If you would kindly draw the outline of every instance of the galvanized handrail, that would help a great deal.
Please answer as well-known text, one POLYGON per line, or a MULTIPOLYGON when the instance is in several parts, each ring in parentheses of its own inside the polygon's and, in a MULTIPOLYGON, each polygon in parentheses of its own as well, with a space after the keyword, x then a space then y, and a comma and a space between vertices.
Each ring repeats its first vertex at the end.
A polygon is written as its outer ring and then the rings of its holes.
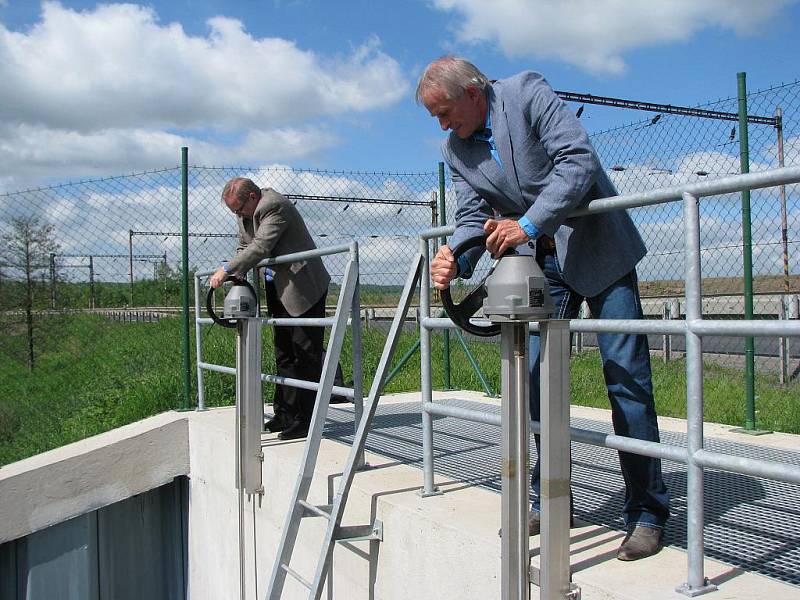
MULTIPOLYGON (((768 171, 734 176, 716 180, 596 200, 572 215, 576 216, 678 201, 682 201, 684 206, 686 320, 678 321, 576 319, 569 322, 570 331, 600 333, 609 332, 678 335, 686 337, 687 415, 687 447, 645 441, 571 427, 572 438, 577 441, 618 450, 676 461, 687 465, 687 580, 676 590, 691 597, 716 589, 704 575, 703 514, 703 468, 709 468, 800 484, 800 468, 791 464, 732 456, 706 450, 703 446, 702 336, 800 336, 800 323, 787 321, 704 320, 702 316, 701 291, 699 198, 800 182, 800 167, 788 167, 768 171)), ((433 415, 449 416, 477 422, 500 425, 498 414, 437 404, 432 401, 430 330, 456 328, 450 319, 431 317, 429 264, 430 260, 429 240, 452 234, 456 228, 450 226, 427 229, 420 234, 420 251, 425 258, 421 280, 420 342, 423 450, 423 496, 438 494, 433 477, 433 415)), ((532 323, 529 330, 538 331, 538 324, 532 323)), ((532 423, 532 430, 539 431, 539 423, 532 423)))
MULTIPOLYGON (((359 284, 357 282, 348 322, 352 329, 353 387, 333 386, 332 394, 353 399, 355 408, 355 422, 357 426, 363 411, 362 374, 359 284)), ((198 387, 197 410, 205 410, 204 379, 203 374, 205 370, 232 375, 236 375, 236 368, 204 362, 202 351, 202 326, 214 324, 211 318, 200 317, 202 309, 201 296, 202 279, 214 273, 216 269, 197 271, 194 276, 195 286, 195 322, 196 344, 196 363, 198 387)), ((349 254, 347 266, 351 265, 358 274, 359 258, 358 243, 354 241, 347 244, 325 247, 268 258, 259 262, 255 267, 261 267, 289 263, 337 254, 349 254)), ((308 318, 268 318, 261 318, 262 326, 310 326, 331 327, 336 319, 332 317, 308 318)), ((309 390, 318 390, 320 383, 261 373, 261 381, 309 390)))

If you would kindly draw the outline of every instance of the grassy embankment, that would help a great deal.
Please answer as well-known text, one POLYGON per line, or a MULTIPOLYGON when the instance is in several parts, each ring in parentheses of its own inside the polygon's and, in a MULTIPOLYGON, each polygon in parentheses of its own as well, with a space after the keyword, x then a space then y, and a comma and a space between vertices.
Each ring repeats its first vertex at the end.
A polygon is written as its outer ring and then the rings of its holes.
MULTIPOLYGON (((48 317, 37 330, 38 363, 34 373, 28 373, 24 362, 25 331, 7 328, 0 351, 0 466, 182 405, 181 320, 168 318, 159 323, 121 324, 90 316, 48 317)), ((756 384, 758 427, 800 434, 800 383, 782 387, 772 375, 758 375, 756 384)), ((741 426, 744 420, 743 372, 707 365, 705 372, 705 420, 741 426)), ((659 415, 685 417, 685 390, 684 363, 680 359, 667 364, 653 360, 654 382, 659 415)), ((597 352, 587 352, 572 358, 572 404, 608 408, 597 352)), ((215 364, 234 364, 234 331, 215 327, 204 329, 204 359, 215 364)), ((234 396, 234 382, 231 376, 206 373, 207 406, 230 404, 234 396)), ((499 354, 497 345, 477 343, 470 346, 494 390, 499 390, 499 354)), ((385 341, 382 332, 366 331, 363 343, 365 387, 367 391, 385 341)), ((481 389, 479 381, 459 347, 453 346, 452 386, 462 389, 481 389)), ((419 360, 417 354, 387 387, 387 392, 419 390, 419 360)), ((395 357, 401 357, 417 338, 407 333, 401 340, 395 357)), ((348 340, 341 362, 347 379, 352 372, 348 340)), ((266 341, 263 360, 265 372, 271 372, 271 344, 266 341)), ((434 387, 443 387, 442 366, 433 364, 434 387)), ((434 358, 442 357, 441 336, 433 336, 434 358)))

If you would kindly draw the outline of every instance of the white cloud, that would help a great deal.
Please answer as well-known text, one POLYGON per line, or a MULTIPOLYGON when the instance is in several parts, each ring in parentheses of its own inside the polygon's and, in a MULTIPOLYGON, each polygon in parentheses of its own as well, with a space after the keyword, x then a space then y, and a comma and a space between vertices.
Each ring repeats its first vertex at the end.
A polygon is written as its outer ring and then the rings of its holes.
POLYGON ((321 123, 327 118, 390 106, 406 93, 409 85, 397 61, 382 52, 375 36, 341 56, 325 56, 298 47, 294 42, 279 38, 253 38, 240 21, 224 17, 210 18, 206 36, 189 36, 178 23, 161 23, 154 9, 134 4, 99 4, 94 9, 82 11, 66 8, 57 2, 43 2, 40 20, 30 29, 13 32, 0 23, 0 179, 0 189, 17 189, 26 176, 89 176, 173 165, 180 145, 190 145, 193 159, 209 164, 260 163, 290 160, 315 153, 339 142, 321 123), (220 139, 237 139, 237 143, 216 143, 220 139))
POLYGON ((740 35, 758 31, 784 7, 796 0, 763 0, 756 2, 721 0, 651 0, 647 2, 633 2, 627 0, 495 0, 433 0, 433 5, 440 10, 455 12, 461 20, 454 28, 458 40, 469 43, 488 42, 497 44, 507 56, 529 56, 541 59, 558 59, 596 74, 621 74, 626 70, 623 53, 637 48, 684 41, 702 30, 712 28, 729 29, 740 35))

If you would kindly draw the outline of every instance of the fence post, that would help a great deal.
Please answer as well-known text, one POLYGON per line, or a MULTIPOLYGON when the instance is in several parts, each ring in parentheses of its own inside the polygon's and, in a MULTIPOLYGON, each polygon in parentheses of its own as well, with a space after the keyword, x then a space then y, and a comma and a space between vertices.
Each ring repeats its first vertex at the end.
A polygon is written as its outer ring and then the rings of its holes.
MULTIPOLYGON (((790 297, 788 310, 789 314, 788 317, 792 320, 796 320, 800 318, 800 298, 796 293, 790 297)), ((787 337, 786 349, 787 361, 791 363, 791 339, 787 337)), ((789 373, 789 379, 792 380, 794 371, 792 369, 789 373)))
MULTIPOLYGON (((780 185, 781 211, 781 235, 783 254, 784 290, 787 294, 790 292, 789 262, 788 243, 787 207, 786 200, 786 185, 780 185)), ((775 112, 777 139, 778 165, 781 169, 785 166, 784 155, 783 137, 782 116, 782 107, 776 107, 775 112)))
POLYGON ((183 365, 184 375, 183 408, 188 409, 190 405, 191 387, 189 329, 189 258, 188 235, 188 147, 181 147, 181 204, 182 226, 181 236, 182 246, 182 293, 183 315, 183 365))
POLYGON ((89 272, 90 288, 89 309, 96 309, 95 294, 94 268, 93 257, 91 254, 89 257, 89 272))
MULTIPOLYGON (((743 190, 741 194, 742 208, 742 230, 745 320, 752 320, 753 316, 752 244, 751 223, 750 190, 743 190)), ((739 136, 740 156, 740 170, 742 174, 749 173, 749 153, 746 82, 746 73, 740 71, 737 75, 738 89, 739 136)), ((755 415, 754 354, 754 337, 745 337, 746 405, 745 430, 756 430, 755 415)))
POLYGON ((128 248, 129 252, 129 307, 133 308, 134 304, 133 296, 134 294, 134 282, 133 259, 132 241, 133 235, 133 231, 129 228, 129 244, 128 248))
MULTIPOLYGON (((667 364, 671 359, 671 336, 665 333, 662 337, 662 352, 664 364, 667 364)), ((672 319, 671 302, 666 302, 663 307, 662 317, 664 321, 672 319)))
POLYGON ((54 309, 56 308, 56 279, 55 254, 51 252, 49 256, 50 260, 50 267, 51 289, 51 308, 54 309))
MULTIPOLYGON (((787 338, 782 336, 783 337, 779 337, 779 360, 780 364, 779 375, 780 384, 785 385, 787 382, 787 363, 788 365, 786 349, 787 351, 787 338)), ((780 298, 780 304, 778 318, 782 322, 787 320, 787 297, 783 295, 780 298)))
MULTIPOLYGON (((576 332, 575 335, 576 354, 579 354, 583 352, 583 332, 576 332)), ((586 316, 586 303, 584 302, 579 306, 578 318, 583 320, 586 316)))

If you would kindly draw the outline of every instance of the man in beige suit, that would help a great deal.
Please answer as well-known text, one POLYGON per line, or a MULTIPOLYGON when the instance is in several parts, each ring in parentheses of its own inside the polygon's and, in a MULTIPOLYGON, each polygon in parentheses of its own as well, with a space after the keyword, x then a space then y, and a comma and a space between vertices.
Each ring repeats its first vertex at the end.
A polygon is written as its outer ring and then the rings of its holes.
MULTIPOLYGON (((229 180, 222 192, 223 203, 237 216, 239 239, 235 258, 220 267, 209 279, 209 285, 214 288, 219 287, 231 273, 245 273, 265 258, 315 249, 315 245, 299 212, 289 200, 269 187, 262 190, 250 179, 239 177, 229 180)), ((294 263, 274 265, 273 281, 266 281, 268 310, 275 318, 286 317, 320 318, 325 316, 325 305, 330 277, 319 256, 294 263)), ((319 382, 322 367, 324 327, 291 326, 274 328, 276 371, 279 376, 319 382)), ((313 412, 316 392, 285 386, 276 386, 273 402, 274 417, 265 424, 270 432, 279 432, 279 439, 294 439, 306 436, 313 412)))

